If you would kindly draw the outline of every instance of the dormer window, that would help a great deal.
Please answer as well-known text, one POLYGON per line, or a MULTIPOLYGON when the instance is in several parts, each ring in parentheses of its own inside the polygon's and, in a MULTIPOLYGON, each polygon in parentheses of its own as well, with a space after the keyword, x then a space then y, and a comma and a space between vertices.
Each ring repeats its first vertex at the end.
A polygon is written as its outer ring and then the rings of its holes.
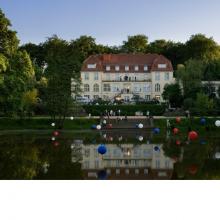
POLYGON ((106 71, 110 71, 110 66, 106 66, 106 71))
POLYGON ((129 66, 127 64, 125 67, 125 71, 129 71, 129 66))
POLYGON ((116 67, 115 65, 115 71, 119 71, 120 69, 121 68, 117 65, 116 67))
POLYGON ((135 71, 139 71, 139 66, 137 64, 135 67, 135 71))
POLYGON ((96 64, 88 64, 87 67, 89 69, 95 69, 96 68, 96 64))
POLYGON ((165 64, 158 64, 158 68, 160 69, 164 69, 168 66, 165 64))
POLYGON ((148 71, 148 66, 146 65, 144 65, 144 71, 148 71))

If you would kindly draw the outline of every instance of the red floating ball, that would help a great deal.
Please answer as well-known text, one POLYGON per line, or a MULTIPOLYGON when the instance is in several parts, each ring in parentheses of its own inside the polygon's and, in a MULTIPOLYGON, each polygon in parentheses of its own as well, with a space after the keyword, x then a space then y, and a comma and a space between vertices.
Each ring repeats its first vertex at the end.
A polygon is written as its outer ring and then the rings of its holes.
POLYGON ((59 132, 58 131, 54 131, 53 134, 55 136, 59 136, 59 132))
POLYGON ((177 140, 176 141, 176 145, 181 145, 181 141, 177 140))
POLYGON ((191 140, 196 140, 198 137, 198 133, 194 131, 190 131, 188 135, 188 138, 191 140))
POLYGON ((181 122, 181 118, 180 117, 176 117, 176 122, 179 123, 181 122))
POLYGON ((199 168, 195 165, 192 165, 188 167, 188 171, 191 175, 195 175, 197 173, 198 169, 199 168))
POLYGON ((174 128, 173 130, 173 134, 175 134, 175 135, 179 133, 179 129, 178 128, 174 128))

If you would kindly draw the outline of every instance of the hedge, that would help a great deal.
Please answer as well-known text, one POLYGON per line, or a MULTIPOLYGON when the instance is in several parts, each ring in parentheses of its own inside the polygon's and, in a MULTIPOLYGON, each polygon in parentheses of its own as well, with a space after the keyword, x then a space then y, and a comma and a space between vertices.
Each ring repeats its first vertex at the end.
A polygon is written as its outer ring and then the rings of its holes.
POLYGON ((146 115, 146 112, 149 111, 150 113, 150 115, 159 116, 164 114, 165 110, 165 105, 147 104, 143 104, 145 105, 88 105, 82 106, 88 115, 89 113, 93 116, 98 116, 102 115, 105 111, 105 110, 109 111, 111 110, 115 112, 117 112, 120 108, 121 114, 121 115, 134 116, 135 114, 135 112, 143 112, 143 115, 146 115))

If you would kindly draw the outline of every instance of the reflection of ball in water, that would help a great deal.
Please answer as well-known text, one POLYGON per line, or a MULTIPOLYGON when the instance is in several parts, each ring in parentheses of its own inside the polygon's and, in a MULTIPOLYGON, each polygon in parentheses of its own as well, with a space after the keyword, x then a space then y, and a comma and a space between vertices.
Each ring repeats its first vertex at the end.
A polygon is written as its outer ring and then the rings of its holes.
POLYGON ((143 128, 143 124, 140 123, 138 126, 140 129, 143 128))
POLYGON ((97 125, 96 127, 98 131, 99 130, 101 129, 101 125, 97 125))
POLYGON ((141 136, 138 137, 139 141, 143 141, 143 137, 141 136))
POLYGON ((217 120, 215 123, 216 126, 219 127, 220 127, 220 120, 217 120))
POLYGON ((74 149, 74 145, 72 143, 71 148, 72 149, 74 149))
POLYGON ((70 120, 74 120, 74 117, 72 116, 71 115, 70 120))
POLYGON ((108 122, 105 120, 103 120, 103 124, 106 124, 108 122))
POLYGON ((103 138, 106 138, 108 136, 105 134, 104 133, 103 138))
POLYGON ((216 152, 215 157, 216 159, 220 159, 220 152, 216 152))
POLYGON ((51 126, 54 127, 55 125, 55 123, 51 123, 51 126))

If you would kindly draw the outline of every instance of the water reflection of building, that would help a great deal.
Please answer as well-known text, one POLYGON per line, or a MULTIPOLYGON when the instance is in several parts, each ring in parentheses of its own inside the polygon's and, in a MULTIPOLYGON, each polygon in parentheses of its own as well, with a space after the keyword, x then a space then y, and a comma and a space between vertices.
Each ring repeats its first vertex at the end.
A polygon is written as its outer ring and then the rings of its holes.
POLYGON ((81 143, 78 141, 72 145, 73 154, 72 155, 72 162, 76 162, 77 158, 79 158, 76 153, 76 150, 81 153, 82 156, 80 161, 82 165, 82 169, 84 174, 84 179, 97 179, 99 171, 105 170, 109 179, 170 179, 172 175, 173 167, 173 161, 169 158, 165 156, 161 144, 158 145, 154 144, 123 144, 119 145, 115 144, 106 144, 107 149, 107 153, 102 156, 97 152, 98 144, 84 145, 82 141, 81 143))

